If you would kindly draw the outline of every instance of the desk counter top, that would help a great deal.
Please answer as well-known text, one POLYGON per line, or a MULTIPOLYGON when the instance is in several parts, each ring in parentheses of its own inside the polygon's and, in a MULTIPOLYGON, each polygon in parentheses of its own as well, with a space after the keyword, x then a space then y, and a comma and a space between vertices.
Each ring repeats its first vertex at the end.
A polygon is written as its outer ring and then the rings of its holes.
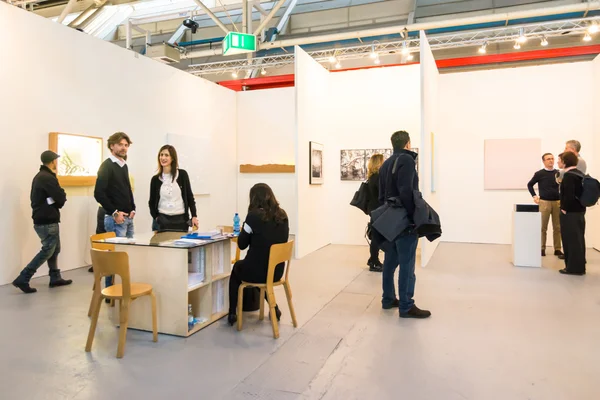
POLYGON ((124 238, 120 237, 100 240, 95 240, 94 243, 99 243, 117 245, 156 247, 179 249, 191 249, 204 246, 218 242, 229 240, 235 238, 226 234, 211 240, 193 239, 180 239, 187 233, 183 232, 162 232, 158 233, 154 232, 135 234, 134 238, 124 238))

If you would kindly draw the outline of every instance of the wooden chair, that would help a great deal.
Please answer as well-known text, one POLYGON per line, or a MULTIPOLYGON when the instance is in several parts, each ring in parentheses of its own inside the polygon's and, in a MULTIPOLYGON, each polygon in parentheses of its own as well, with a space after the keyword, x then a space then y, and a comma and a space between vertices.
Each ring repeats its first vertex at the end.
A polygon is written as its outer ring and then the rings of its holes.
POLYGON ((270 318, 273 330, 273 335, 275 339, 279 338, 279 327, 275 309, 276 301, 273 287, 283 285, 284 287, 294 328, 298 326, 292 302, 292 296, 291 289, 288 278, 292 255, 294 241, 290 241, 286 243, 272 245, 270 249, 270 253, 267 278, 267 282, 263 284, 244 282, 240 285, 238 294, 237 315, 237 330, 241 331, 242 327, 243 305, 243 290, 247 287, 256 287, 260 288, 260 300, 261 298, 259 320, 264 320, 264 304, 265 290, 270 310, 270 318), (275 268, 278 264, 286 262, 284 277, 279 282, 273 282, 274 278, 275 268))
POLYGON ((94 271, 95 288, 92 302, 93 306, 92 318, 88 337, 85 350, 90 353, 98 320, 99 314, 103 299, 119 300, 119 308, 120 324, 119 339, 117 353, 117 358, 122 358, 124 353, 131 301, 143 296, 151 296, 152 309, 153 341, 157 342, 158 338, 157 327, 157 315, 156 298, 151 285, 142 283, 130 283, 129 259, 127 253, 123 252, 113 252, 92 249, 91 254, 94 271), (100 282, 102 277, 111 275, 120 275, 122 283, 111 286, 102 290, 100 282))
MULTIPOLYGON (((234 264, 238 261, 240 260, 240 250, 238 245, 237 247, 238 238, 234 237, 230 240, 234 243, 236 243, 236 253, 235 257, 232 261, 231 263, 234 264)), ((218 228, 222 229, 224 234, 225 233, 233 233, 233 226, 219 226, 218 228)))
MULTIPOLYGON (((117 237, 116 236, 115 232, 107 232, 105 233, 95 234, 90 237, 91 248, 94 249, 106 251, 115 251, 115 247, 114 244, 104 243, 96 243, 94 241, 117 237)), ((92 313, 93 303, 93 295, 91 300, 88 312, 88 317, 90 317, 92 313)), ((113 283, 115 282, 115 278, 113 275, 112 278, 113 283)), ((111 302, 111 307, 114 306, 114 302, 115 301, 111 302)), ((95 284, 94 282, 93 291, 95 290, 95 284)))

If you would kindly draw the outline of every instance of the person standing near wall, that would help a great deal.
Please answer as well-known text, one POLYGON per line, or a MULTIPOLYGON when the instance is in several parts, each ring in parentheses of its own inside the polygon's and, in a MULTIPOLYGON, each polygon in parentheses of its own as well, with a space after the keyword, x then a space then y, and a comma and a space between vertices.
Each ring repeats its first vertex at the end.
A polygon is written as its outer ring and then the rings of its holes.
POLYGON ((556 180, 556 173, 558 172, 554 167, 554 156, 550 153, 545 153, 542 157, 544 168, 536 172, 527 185, 529 191, 532 196, 535 203, 539 205, 539 209, 542 216, 542 222, 541 235, 542 239, 541 248, 541 255, 545 257, 546 251, 547 233, 550 217, 552 217, 554 255, 558 256, 560 259, 564 259, 564 255, 561 250, 560 212, 559 191, 559 185, 556 180), (535 194, 534 185, 538 184, 538 189, 539 195, 535 194))
POLYGON ((22 270, 20 275, 11 283, 25 293, 35 293, 37 289, 30 287, 30 280, 42 264, 48 263, 50 279, 49 288, 71 285, 72 281, 63 279, 57 265, 57 258, 61 249, 59 229, 60 217, 60 210, 67 200, 65 191, 61 188, 56 175, 58 154, 48 150, 41 154, 42 165, 38 173, 33 179, 30 197, 32 210, 32 218, 34 222, 34 229, 41 240, 42 248, 26 267, 22 270))
POLYGON ((588 173, 587 172, 587 164, 584 159, 580 157, 581 146, 580 142, 576 140, 570 140, 566 142, 564 153, 570 152, 576 155, 578 159, 577 168, 580 171, 584 174, 588 173))
MULTIPOLYGON (((418 234, 409 228, 398 237, 385 252, 382 281, 383 290, 382 301, 382 308, 387 309, 399 306, 399 317, 404 318, 426 318, 431 315, 430 311, 418 309, 413 299, 416 280, 415 272, 416 252, 418 241, 418 234), (399 300, 395 298, 394 273, 399 264, 400 269, 398 277, 398 288, 399 300)), ((419 186, 419 181, 415 166, 417 156, 415 152, 410 151, 410 135, 405 131, 399 131, 392 134, 391 138, 394 154, 384 162, 380 169, 380 178, 379 201, 382 205, 386 199, 394 197, 398 198, 406 210, 408 218, 412 221, 414 216, 415 206, 413 191, 418 190, 419 186)))
MULTIPOLYGON (((382 154, 373 154, 369 160, 368 165, 368 180, 367 184, 368 190, 368 197, 367 210, 369 215, 374 210, 380 207, 379 196, 379 171, 382 164, 383 164, 384 158, 382 154)), ((379 259, 379 246, 371 240, 370 247, 370 257, 367 263, 370 271, 377 272, 382 272, 382 267, 383 265, 379 259)))
MULTIPOLYGON (((115 232, 116 236, 132 238, 134 233, 134 225, 133 221, 136 210, 133 194, 129 177, 128 167, 126 162, 128 149, 132 143, 128 135, 122 132, 117 132, 108 138, 107 145, 112 154, 101 165, 99 169, 94 194, 95 198, 105 211, 104 226, 106 232, 115 232)), ((106 277, 106 286, 110 286, 112 282, 110 277, 106 277)))
POLYGON ((575 153, 571 152, 566 152, 563 156, 565 167, 565 172, 560 187, 560 197, 561 213, 560 218, 562 238, 565 252, 565 268, 559 271, 563 274, 578 275, 585 275, 586 271, 586 265, 585 229, 586 225, 585 217, 586 207, 578 200, 583 191, 582 180, 583 182, 583 174, 577 170, 578 159, 575 153))

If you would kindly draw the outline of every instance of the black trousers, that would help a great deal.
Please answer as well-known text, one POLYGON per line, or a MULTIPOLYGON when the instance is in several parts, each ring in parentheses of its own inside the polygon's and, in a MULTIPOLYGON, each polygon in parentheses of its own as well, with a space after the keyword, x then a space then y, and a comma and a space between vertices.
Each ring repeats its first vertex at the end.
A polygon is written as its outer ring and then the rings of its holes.
MULTIPOLYGON (((239 260, 234 265, 229 282, 229 314, 236 314, 236 311, 238 299, 238 291, 242 281, 254 283, 266 283, 266 276, 260 276, 252 266, 245 264, 244 260, 239 260)), ((244 298, 243 311, 255 311, 259 309, 261 303, 259 302, 264 300, 259 298, 260 288, 245 288, 243 294, 244 298)), ((274 282, 281 280, 283 273, 283 265, 278 265, 275 270, 274 278, 274 282)))
POLYGON ((374 262, 379 261, 379 249, 378 245, 371 241, 370 246, 370 257, 369 261, 370 261, 374 262))
POLYGON ((104 218, 106 214, 103 208, 99 206, 97 213, 97 221, 96 234, 105 233, 106 233, 105 227, 104 224, 104 218))
POLYGON ((585 232, 586 223, 585 218, 585 213, 571 213, 563 214, 562 211, 560 215, 561 233, 565 258, 565 265, 567 271, 576 273, 585 272, 586 255, 585 232))

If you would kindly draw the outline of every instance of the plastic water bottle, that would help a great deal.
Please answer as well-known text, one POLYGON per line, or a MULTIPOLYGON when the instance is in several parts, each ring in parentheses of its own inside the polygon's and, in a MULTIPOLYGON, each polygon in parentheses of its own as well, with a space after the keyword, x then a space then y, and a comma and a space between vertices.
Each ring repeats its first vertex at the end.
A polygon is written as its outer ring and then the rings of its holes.
POLYGON ((193 315, 192 306, 190 303, 188 306, 188 331, 191 331, 193 328, 195 324, 195 319, 193 315))
POLYGON ((238 214, 239 213, 235 213, 233 221, 233 231, 236 236, 240 234, 240 218, 238 214))

